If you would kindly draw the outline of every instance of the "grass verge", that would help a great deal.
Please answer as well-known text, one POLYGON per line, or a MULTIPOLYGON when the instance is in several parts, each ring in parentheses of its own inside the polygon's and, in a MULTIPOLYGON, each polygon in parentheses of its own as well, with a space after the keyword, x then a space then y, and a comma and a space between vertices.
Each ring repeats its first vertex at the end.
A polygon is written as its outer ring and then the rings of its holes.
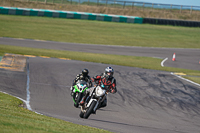
POLYGON ((199 84, 200 84, 200 76, 196 77, 187 76, 183 76, 183 77, 195 82, 199 84))
POLYGON ((86 20, 64 19, 59 18, 37 17, 22 16, 4 15, 0 15, 0 37, 24 38, 56 41, 63 42, 82 43, 93 44, 116 45, 131 46, 154 47, 192 48, 200 48, 200 38, 199 40, 200 32, 200 28, 177 27, 171 26, 164 26, 144 24, 138 24, 118 23, 112 22, 92 21, 86 20))
POLYGON ((69 133, 75 132, 82 133, 86 133, 84 132, 91 133, 108 133, 110 132, 104 130, 81 125, 75 124, 58 119, 41 115, 37 114, 22 107, 20 105, 24 104, 23 103, 22 101, 16 98, 6 94, 0 93, 0 132, 5 133, 7 132, 12 133, 18 133, 27 132, 32 133, 39 132, 46 133, 44 132, 69 133))

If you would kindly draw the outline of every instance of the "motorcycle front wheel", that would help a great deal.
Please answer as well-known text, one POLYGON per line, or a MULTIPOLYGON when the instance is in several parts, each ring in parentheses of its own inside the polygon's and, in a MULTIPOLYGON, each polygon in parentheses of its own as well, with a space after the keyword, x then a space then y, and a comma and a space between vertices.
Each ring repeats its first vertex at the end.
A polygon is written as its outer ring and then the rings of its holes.
POLYGON ((84 117, 84 113, 81 111, 79 115, 82 119, 84 117))
POLYGON ((77 94, 75 92, 74 97, 74 102, 75 100, 74 105, 77 109, 79 105, 79 101, 80 102, 82 98, 82 93, 78 93, 78 96, 76 97, 77 94))
POLYGON ((93 110, 97 103, 97 101, 92 101, 91 105, 89 107, 84 115, 84 118, 87 119, 88 119, 88 118, 93 111, 93 110))

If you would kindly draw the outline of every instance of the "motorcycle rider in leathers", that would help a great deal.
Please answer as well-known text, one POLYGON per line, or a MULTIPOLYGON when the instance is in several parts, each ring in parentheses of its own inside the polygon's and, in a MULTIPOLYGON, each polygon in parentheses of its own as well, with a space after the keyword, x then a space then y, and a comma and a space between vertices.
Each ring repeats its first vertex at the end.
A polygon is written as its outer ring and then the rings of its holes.
MULTIPOLYGON (((114 72, 114 69, 112 67, 108 67, 104 70, 106 71, 100 75, 94 76, 96 77, 91 78, 92 82, 94 82, 98 85, 104 84, 103 85, 108 88, 107 92, 113 93, 113 94, 117 92, 116 85, 116 80, 113 76, 114 72)), ((85 93, 86 93, 85 95, 82 99, 80 103, 81 106, 84 105, 85 101, 89 95, 91 96, 90 92, 92 92, 95 87, 91 87, 90 89, 87 89, 85 93)), ((100 107, 103 107, 107 106, 107 98, 104 98, 106 99, 102 102, 100 107)))
POLYGON ((83 80, 86 81, 88 85, 87 84, 88 88, 92 86, 92 84, 91 77, 87 74, 89 73, 88 69, 84 69, 83 68, 82 73, 78 74, 77 75, 73 81, 71 88, 70 87, 71 92, 71 96, 73 96, 74 92, 73 93, 74 87, 75 84, 76 86, 76 82, 79 80, 83 80))

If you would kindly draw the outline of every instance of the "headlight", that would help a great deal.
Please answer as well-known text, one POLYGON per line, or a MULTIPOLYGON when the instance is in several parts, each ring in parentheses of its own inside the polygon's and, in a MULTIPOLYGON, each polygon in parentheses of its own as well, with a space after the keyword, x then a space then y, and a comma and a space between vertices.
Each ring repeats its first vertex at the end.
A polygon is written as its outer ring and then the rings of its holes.
POLYGON ((106 91, 107 90, 103 90, 101 87, 97 86, 96 90, 96 94, 98 97, 104 95, 106 91))

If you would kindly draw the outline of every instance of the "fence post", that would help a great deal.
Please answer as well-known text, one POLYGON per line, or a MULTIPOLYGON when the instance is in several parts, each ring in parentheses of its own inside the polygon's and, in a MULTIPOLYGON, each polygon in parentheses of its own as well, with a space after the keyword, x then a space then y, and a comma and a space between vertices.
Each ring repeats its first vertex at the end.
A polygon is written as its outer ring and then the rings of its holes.
POLYGON ((97 0, 97 7, 99 4, 99 0, 97 0))
POLYGON ((125 7, 126 1, 124 1, 123 10, 125 7))
POLYGON ((182 12, 182 6, 181 4, 180 13, 182 12))
POLYGON ((191 7, 190 14, 192 14, 192 5, 191 7))
POLYGON ((106 0, 106 6, 107 8, 107 4, 108 0, 106 0))
POLYGON ((144 7, 145 3, 143 3, 143 10, 144 12, 144 7))
POLYGON ((153 4, 152 2, 152 12, 153 10, 154 2, 153 4))
POLYGON ((172 3, 170 6, 170 13, 172 10, 172 3))
POLYGON ((134 1, 132 4, 132 11, 134 6, 134 1))
POLYGON ((47 0, 45 0, 45 5, 47 2, 47 0))

